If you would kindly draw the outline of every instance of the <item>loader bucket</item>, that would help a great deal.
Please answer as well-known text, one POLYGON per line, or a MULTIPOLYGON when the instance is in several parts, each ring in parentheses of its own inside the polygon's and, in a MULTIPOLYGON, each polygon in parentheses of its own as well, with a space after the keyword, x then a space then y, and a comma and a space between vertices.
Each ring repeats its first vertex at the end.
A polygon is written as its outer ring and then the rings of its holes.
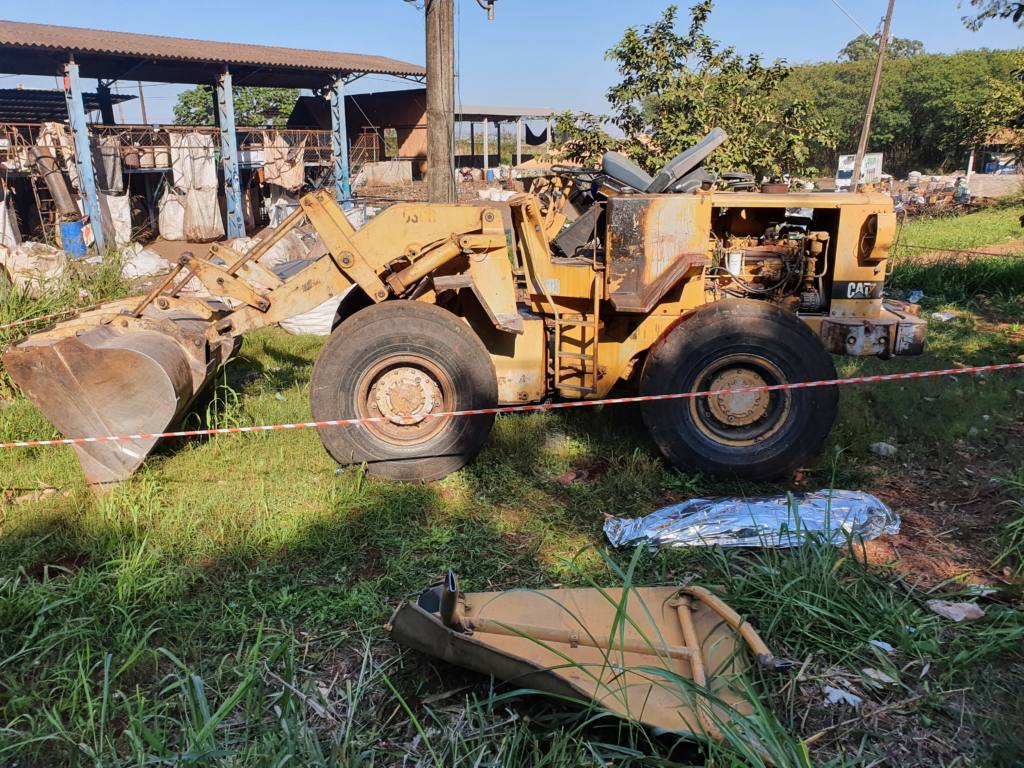
MULTIPOLYGON (((67 438, 160 433, 173 428, 234 348, 217 342, 210 319, 155 311, 140 317, 99 312, 95 317, 76 319, 27 338, 6 351, 2 360, 12 379, 55 427, 67 438)), ((140 465, 158 443, 156 438, 78 444, 74 447, 88 483, 101 484, 127 479, 140 465)))

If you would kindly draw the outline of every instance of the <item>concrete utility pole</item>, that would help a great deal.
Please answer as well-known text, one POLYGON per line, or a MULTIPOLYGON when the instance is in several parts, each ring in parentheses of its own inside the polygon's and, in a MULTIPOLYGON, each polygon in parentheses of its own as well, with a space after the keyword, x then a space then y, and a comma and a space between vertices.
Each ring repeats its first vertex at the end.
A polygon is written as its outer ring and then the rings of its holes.
POLYGON ((860 186, 861 172, 871 126, 876 101, 879 89, 885 56, 889 39, 889 35, 895 0, 889 0, 887 10, 879 43, 879 50, 872 84, 869 95, 857 151, 855 158, 850 190, 852 192, 857 192, 860 186))
POLYGON ((454 141, 454 0, 425 0, 426 30, 426 89, 428 136, 428 156, 427 175, 428 201, 438 203, 455 203, 456 196, 454 141))

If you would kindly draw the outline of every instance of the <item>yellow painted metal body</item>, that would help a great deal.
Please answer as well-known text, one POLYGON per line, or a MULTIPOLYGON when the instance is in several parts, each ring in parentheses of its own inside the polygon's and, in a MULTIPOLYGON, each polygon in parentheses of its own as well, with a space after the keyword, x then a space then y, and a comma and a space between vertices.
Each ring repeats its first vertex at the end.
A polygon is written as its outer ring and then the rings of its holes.
MULTIPOLYGON (((129 336, 140 323, 163 323, 171 340, 118 352, 121 372, 130 380, 133 354, 141 367, 157 365, 180 391, 166 418, 177 418, 233 350, 240 335, 304 313, 358 285, 368 302, 414 300, 438 304, 467 322, 486 345, 497 373, 500 404, 535 402, 549 396, 600 398, 637 371, 645 353, 668 329, 698 307, 719 297, 709 288, 714 245, 727 235, 758 235, 768 223, 782 219, 787 208, 814 208, 816 227, 826 230, 829 295, 826 310, 803 317, 832 351, 849 354, 911 353, 923 344, 923 323, 883 305, 881 287, 895 227, 890 198, 879 194, 793 194, 713 193, 615 196, 606 202, 603 252, 557 258, 551 244, 566 223, 560 205, 544 205, 537 195, 516 195, 505 207, 487 203, 472 205, 394 204, 356 231, 330 194, 321 191, 302 197, 300 210, 245 257, 217 244, 207 259, 189 256, 149 295, 108 304, 35 335, 5 353, 7 367, 37 402, 48 402, 46 415, 67 434, 136 433, 139 426, 122 409, 116 419, 108 419, 101 401, 80 427, 62 414, 86 395, 76 390, 83 365, 99 376, 111 337, 129 336), (285 281, 258 264, 260 256, 302 219, 309 219, 329 252, 285 281), (49 397, 45 383, 57 366, 67 367, 59 347, 88 346, 91 328, 103 328, 90 353, 75 347, 76 366, 61 397, 49 397), (194 275, 208 288, 214 299, 179 298, 180 287, 194 275)), ((111 480, 141 457, 118 457, 100 477, 111 480)), ((146 422, 148 432, 160 431, 164 423, 146 422)))

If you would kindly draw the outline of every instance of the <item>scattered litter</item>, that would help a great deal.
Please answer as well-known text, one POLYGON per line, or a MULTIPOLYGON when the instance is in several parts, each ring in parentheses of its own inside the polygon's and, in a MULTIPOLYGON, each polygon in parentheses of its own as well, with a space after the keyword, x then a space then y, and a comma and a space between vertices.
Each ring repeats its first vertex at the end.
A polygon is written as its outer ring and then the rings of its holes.
POLYGON ((949 312, 933 312, 931 315, 932 318, 941 322, 948 322, 956 319, 956 314, 949 312))
POLYGON ((883 457, 892 457, 896 455, 898 451, 897 447, 887 442, 877 442, 870 445, 870 450, 877 455, 883 457))
POLYGON ((826 703, 831 706, 839 704, 845 704, 854 708, 858 708, 863 702, 863 698, 842 689, 825 685, 822 689, 826 697, 826 703))
POLYGON ((965 621, 976 620, 985 617, 985 611, 975 603, 969 602, 956 603, 949 601, 935 599, 926 602, 926 607, 934 613, 938 615, 958 623, 965 621))
POLYGON ((973 426, 968 429, 968 437, 972 438, 977 437, 980 433, 976 427, 973 426))
POLYGON ((980 597, 985 597, 998 593, 998 590, 983 584, 968 584, 964 586, 964 592, 980 597))
POLYGON ((609 465, 607 461, 602 459, 598 459, 585 466, 576 467, 564 473, 557 478, 557 482, 562 485, 570 485, 579 482, 594 481, 598 480, 605 475, 608 469, 609 465))
POLYGON ((802 545, 809 538, 824 537, 835 545, 845 544, 851 536, 865 540, 873 539, 884 533, 893 534, 899 532, 899 516, 875 496, 861 492, 840 490, 822 490, 817 492, 743 499, 736 498, 694 499, 660 509, 644 517, 636 518, 607 517, 603 529, 611 544, 618 547, 643 544, 653 547, 679 547, 716 545, 730 547, 789 547, 802 545))
POLYGON ((908 293, 907 300, 910 304, 918 304, 923 299, 925 295, 923 291, 919 290, 913 290, 908 293))
POLYGON ((121 251, 121 276, 127 280, 153 276, 166 273, 170 270, 170 263, 158 254, 144 247, 138 243, 132 243, 121 251))
POLYGON ((888 674, 879 670, 872 668, 863 668, 861 671, 864 677, 874 683, 882 685, 897 685, 898 681, 888 674))
POLYGON ((890 643, 883 641, 874 639, 868 641, 869 644, 887 653, 891 653, 894 651, 894 647, 890 643))
POLYGON ((282 402, 286 400, 285 396, 280 392, 276 392, 275 395, 275 399, 282 402))
POLYGON ((46 287, 63 278, 67 265, 67 257, 63 252, 45 243, 26 241, 14 248, 0 247, 0 271, 12 285, 30 295, 36 296, 45 291, 46 287))
POLYGON ((506 202, 518 193, 513 190, 502 190, 498 188, 489 188, 477 191, 481 200, 487 200, 495 202, 506 202))

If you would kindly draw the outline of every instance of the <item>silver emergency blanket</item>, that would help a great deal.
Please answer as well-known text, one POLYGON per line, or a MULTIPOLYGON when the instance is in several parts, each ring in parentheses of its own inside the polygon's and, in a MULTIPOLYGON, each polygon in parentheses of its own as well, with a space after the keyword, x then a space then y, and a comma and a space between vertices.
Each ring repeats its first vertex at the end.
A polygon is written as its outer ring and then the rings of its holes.
POLYGON ((823 540, 841 546, 852 539, 871 540, 884 533, 898 534, 900 523, 898 515, 879 499, 867 493, 842 490, 821 490, 816 492, 749 498, 692 499, 660 509, 646 516, 637 518, 607 517, 603 530, 613 546, 647 545, 653 547, 721 546, 726 547, 798 547, 809 540, 823 540))

